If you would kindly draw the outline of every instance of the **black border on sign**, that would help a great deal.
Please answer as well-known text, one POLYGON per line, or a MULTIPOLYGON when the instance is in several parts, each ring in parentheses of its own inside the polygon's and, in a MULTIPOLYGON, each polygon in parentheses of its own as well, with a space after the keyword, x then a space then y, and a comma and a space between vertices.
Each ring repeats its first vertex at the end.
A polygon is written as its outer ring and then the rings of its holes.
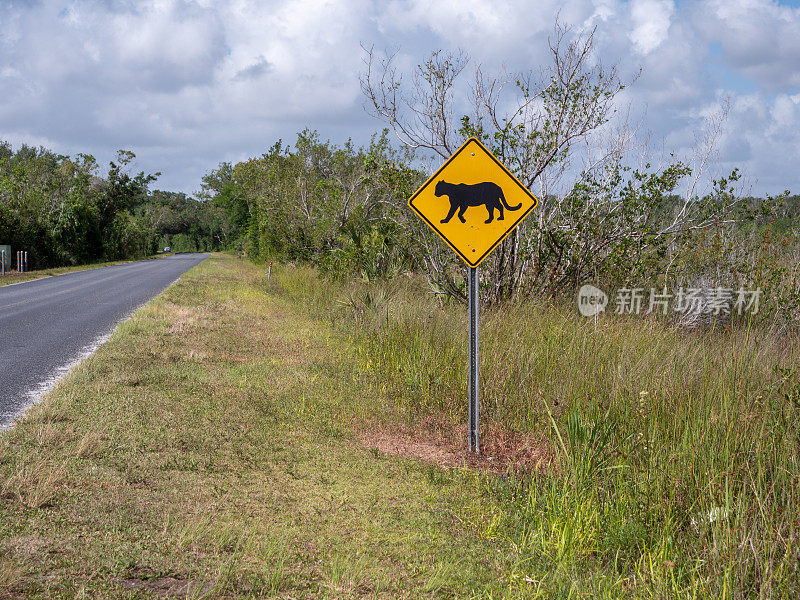
POLYGON ((477 267, 517 226, 538 204, 538 198, 531 193, 476 137, 470 137, 413 195, 408 201, 409 207, 429 225, 462 259, 469 267, 477 267), (522 214, 518 218, 508 229, 477 261, 473 262, 455 247, 433 223, 429 220, 414 206, 413 202, 418 195, 429 186, 450 163, 455 158, 473 142, 477 144, 517 185, 533 200, 533 204, 522 214))

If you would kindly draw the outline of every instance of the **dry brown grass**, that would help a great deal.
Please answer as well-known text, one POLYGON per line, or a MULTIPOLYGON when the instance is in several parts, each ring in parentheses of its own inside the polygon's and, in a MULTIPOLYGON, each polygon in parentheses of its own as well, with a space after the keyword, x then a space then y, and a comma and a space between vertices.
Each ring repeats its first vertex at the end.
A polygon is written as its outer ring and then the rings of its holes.
POLYGON ((6 593, 10 593, 22 579, 23 571, 15 560, 10 560, 0 557, 0 597, 6 593))
POLYGON ((17 586, 22 580, 22 570, 16 561, 10 560, 0 557, 0 599, 6 595, 10 595, 17 586))
POLYGON ((484 433, 480 456, 466 450, 467 425, 454 422, 444 413, 434 415, 429 415, 413 425, 372 421, 366 426, 356 426, 356 433, 362 444, 386 454, 420 459, 444 467, 465 467, 497 473, 513 473, 520 475, 536 472, 543 473, 557 464, 557 454, 549 439, 540 433, 523 433, 510 431, 498 423, 491 423, 484 433))
POLYGON ((97 457, 99 456, 104 445, 104 437, 103 432, 92 430, 86 432, 84 436, 77 443, 75 451, 75 455, 79 458, 84 458, 97 457))
POLYGON ((63 464, 55 464, 47 460, 38 461, 33 460, 18 466, 0 479, 0 498, 19 502, 27 508, 36 509, 47 507, 53 504, 63 490, 66 479, 66 473, 63 464))

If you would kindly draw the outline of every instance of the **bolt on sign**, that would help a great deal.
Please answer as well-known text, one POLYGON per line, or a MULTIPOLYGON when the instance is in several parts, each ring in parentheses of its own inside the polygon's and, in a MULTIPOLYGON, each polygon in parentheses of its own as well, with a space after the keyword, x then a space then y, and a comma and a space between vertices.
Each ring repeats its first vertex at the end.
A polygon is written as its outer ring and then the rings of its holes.
POLYGON ((471 138, 407 201, 410 207, 471 267, 477 267, 492 251, 538 204, 538 200, 476 138, 471 138))

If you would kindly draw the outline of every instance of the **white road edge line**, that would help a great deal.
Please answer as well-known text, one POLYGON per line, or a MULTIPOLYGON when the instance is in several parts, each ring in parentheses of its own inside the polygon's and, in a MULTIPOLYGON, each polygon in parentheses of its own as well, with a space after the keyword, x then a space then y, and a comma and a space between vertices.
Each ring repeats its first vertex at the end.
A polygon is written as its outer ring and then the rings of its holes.
POLYGON ((108 340, 116 329, 119 323, 117 323, 110 332, 105 333, 83 348, 81 350, 76 357, 65 364, 54 369, 45 380, 25 392, 28 402, 17 411, 13 413, 8 413, 1 416, 10 417, 10 421, 4 425, 0 423, 0 432, 11 429, 16 423, 30 408, 36 404, 50 391, 55 387, 56 383, 81 362, 96 352, 98 348, 108 340))

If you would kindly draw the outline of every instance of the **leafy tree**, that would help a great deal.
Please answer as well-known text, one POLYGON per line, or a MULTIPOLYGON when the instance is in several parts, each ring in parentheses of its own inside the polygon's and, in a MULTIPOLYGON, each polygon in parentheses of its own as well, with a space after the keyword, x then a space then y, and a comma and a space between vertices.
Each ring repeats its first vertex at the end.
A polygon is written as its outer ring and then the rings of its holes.
POLYGON ((102 178, 96 160, 89 154, 80 154, 73 158, 56 154, 48 150, 24 145, 16 151, 6 142, 0 142, 0 239, 14 248, 27 250, 31 268, 83 263, 95 260, 137 257, 154 253, 160 242, 179 235, 185 238, 185 249, 218 249, 226 246, 225 239, 231 229, 224 211, 220 206, 195 200, 182 194, 149 191, 149 185, 158 177, 141 172, 133 175, 127 172, 135 154, 121 150, 102 178))
POLYGON ((209 213, 218 223, 216 230, 217 241, 220 247, 229 247, 235 238, 249 225, 250 217, 249 207, 246 199, 234 180, 234 168, 229 162, 222 162, 217 169, 203 176, 201 191, 198 195, 200 199, 209 202, 208 206, 215 206, 218 210, 209 213))
POLYGON ((280 140, 261 156, 236 164, 231 168, 225 163, 204 178, 203 196, 213 205, 221 206, 230 219, 236 222, 237 243, 254 259, 263 260, 274 257, 315 262, 335 276, 356 272, 368 277, 379 277, 397 271, 409 262, 407 231, 404 212, 399 210, 398 177, 388 177, 394 168, 397 174, 407 170, 398 163, 408 157, 407 153, 394 151, 388 141, 388 131, 374 137, 367 148, 357 148, 350 140, 340 147, 322 139, 317 131, 305 130, 299 133, 294 147, 284 146, 280 140))

